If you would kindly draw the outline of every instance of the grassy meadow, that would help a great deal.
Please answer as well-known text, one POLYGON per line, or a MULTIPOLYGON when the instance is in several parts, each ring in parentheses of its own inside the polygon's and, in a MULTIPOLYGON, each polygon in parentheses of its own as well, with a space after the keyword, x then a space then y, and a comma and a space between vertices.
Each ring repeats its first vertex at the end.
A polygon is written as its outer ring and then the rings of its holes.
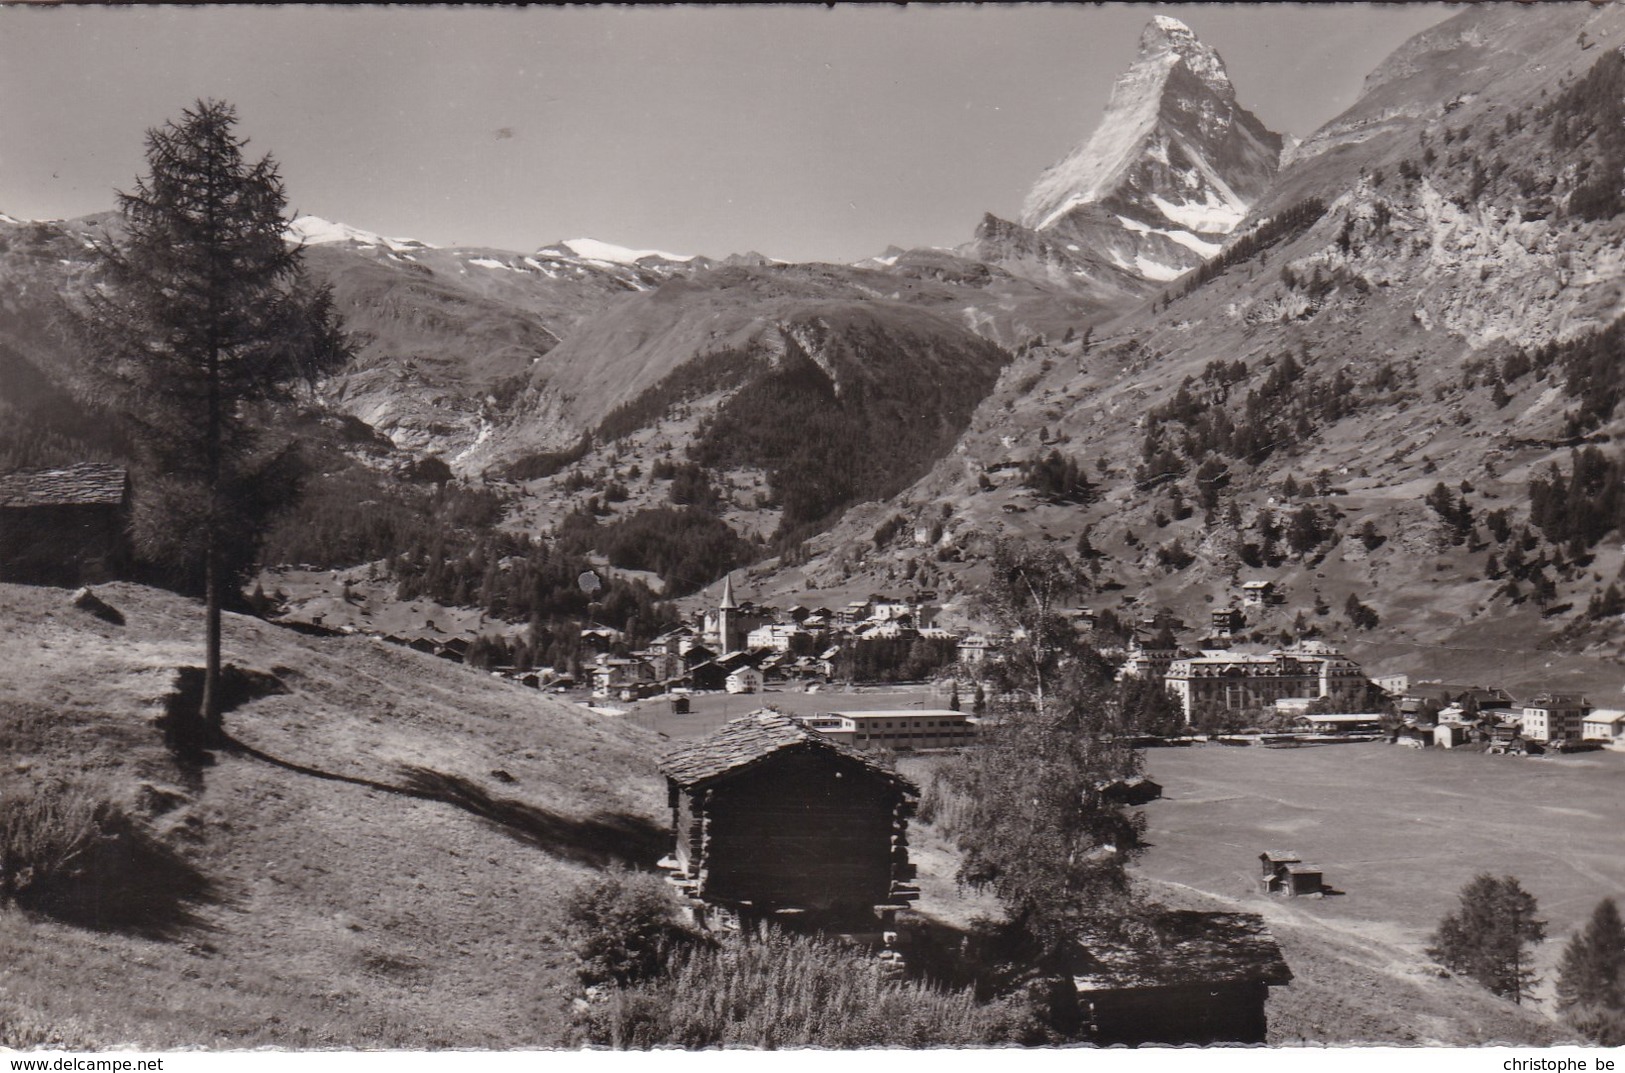
POLYGON ((241 616, 225 615, 225 660, 274 680, 226 715, 227 730, 255 752, 220 751, 203 766, 179 765, 164 747, 158 721, 176 687, 174 668, 202 663, 201 609, 191 601, 134 585, 107 585, 96 591, 126 618, 117 626, 70 607, 67 590, 0 585, 0 667, 0 796, 63 783, 120 806, 180 852, 196 882, 134 923, 91 908, 69 920, 56 903, 0 907, 0 1044, 143 1047, 512 1048, 569 1044, 574 960, 558 939, 560 894, 588 872, 622 864, 650 868, 664 844, 663 795, 652 770, 657 744, 647 732, 439 660, 364 638, 312 638, 241 616))
POLYGON ((1459 980, 1443 980, 1423 952, 1439 919, 1456 906, 1459 889, 1477 873, 1513 874, 1536 897, 1550 937, 1536 950, 1538 1007, 1550 996, 1556 961, 1569 934, 1581 926, 1599 899, 1625 891, 1625 753, 1597 752, 1546 758, 1491 756, 1464 750, 1416 750, 1372 743, 1281 750, 1208 746, 1148 751, 1147 772, 1163 785, 1164 797, 1145 806, 1150 846, 1135 870, 1160 897, 1218 903, 1265 914, 1299 978, 1271 997, 1272 1029, 1284 1042, 1392 1039, 1391 1028, 1419 1042, 1471 1044, 1494 1040, 1545 1042, 1564 1036, 1562 1029, 1459 980), (1325 881, 1336 893, 1320 898, 1284 899, 1260 894, 1258 854, 1266 849, 1291 850, 1323 868, 1325 881))

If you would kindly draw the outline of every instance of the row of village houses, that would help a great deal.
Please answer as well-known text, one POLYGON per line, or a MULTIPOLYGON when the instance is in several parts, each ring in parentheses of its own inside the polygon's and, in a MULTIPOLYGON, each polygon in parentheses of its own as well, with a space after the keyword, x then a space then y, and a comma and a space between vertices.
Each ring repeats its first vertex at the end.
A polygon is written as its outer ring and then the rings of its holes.
MULTIPOLYGON (((1161 680, 1190 720, 1205 710, 1244 711, 1274 710, 1296 715, 1299 730, 1376 731, 1380 708, 1395 707, 1405 720, 1400 740, 1452 746, 1486 740, 1503 746, 1586 741, 1625 745, 1625 712, 1595 708, 1580 694, 1546 691, 1519 705, 1502 689, 1427 683, 1412 685, 1401 675, 1372 680, 1355 660, 1326 643, 1311 640, 1263 653, 1220 648, 1191 651, 1167 643, 1167 631, 1161 631, 1164 646, 1138 635, 1125 649, 1121 674, 1161 680)), ((999 650, 1001 639, 957 634, 934 626, 934 609, 922 602, 876 596, 837 609, 795 607, 782 611, 738 601, 726 579, 718 605, 631 655, 614 655, 622 635, 602 626, 582 631, 583 641, 600 652, 585 668, 597 695, 632 700, 674 690, 757 693, 773 682, 830 680, 842 646, 874 639, 919 638, 952 642, 961 670, 974 676, 976 665, 999 650), (815 640, 821 647, 809 653, 806 641, 815 640)), ((893 713, 866 713, 817 727, 859 747, 928 748, 970 736, 975 726, 952 713, 932 711, 907 720, 893 713)), ((1244 621, 1239 609, 1215 609, 1207 643, 1225 644, 1244 621)), ((1257 598, 1266 601, 1272 596, 1264 582, 1257 598)), ((1078 626, 1088 628, 1088 615, 1080 610, 1078 626)))
POLYGON ((850 602, 838 609, 796 606, 782 611, 735 600, 731 579, 726 578, 717 608, 705 610, 692 625, 683 625, 656 638, 646 648, 622 657, 603 652, 583 671, 591 675, 595 694, 631 700, 674 688, 755 693, 774 681, 827 681, 836 675, 836 660, 845 645, 867 641, 919 639, 953 644, 959 660, 980 659, 988 644, 982 638, 965 638, 935 626, 935 610, 925 593, 920 601, 879 596, 850 602))

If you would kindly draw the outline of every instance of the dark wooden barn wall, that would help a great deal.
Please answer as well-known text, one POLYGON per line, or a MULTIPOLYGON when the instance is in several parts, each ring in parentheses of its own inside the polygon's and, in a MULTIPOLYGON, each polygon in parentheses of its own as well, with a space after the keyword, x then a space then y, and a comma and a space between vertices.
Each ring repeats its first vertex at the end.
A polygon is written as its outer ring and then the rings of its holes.
POLYGON ((128 568, 128 546, 125 531, 126 511, 113 505, 66 505, 0 508, 0 581, 69 585, 105 581, 121 576, 128 568))
POLYGON ((893 859, 892 835, 899 792, 893 784, 857 764, 812 752, 786 755, 717 785, 705 798, 705 899, 752 903, 758 907, 785 906, 822 910, 843 907, 871 907, 888 901, 893 859))
POLYGON ((1094 1029, 1091 1040, 1102 1045, 1149 1043, 1171 1044, 1264 1043, 1267 1025, 1265 1009, 1268 987, 1261 982, 1250 982, 1181 987, 1133 989, 1082 993, 1079 998, 1094 1029))

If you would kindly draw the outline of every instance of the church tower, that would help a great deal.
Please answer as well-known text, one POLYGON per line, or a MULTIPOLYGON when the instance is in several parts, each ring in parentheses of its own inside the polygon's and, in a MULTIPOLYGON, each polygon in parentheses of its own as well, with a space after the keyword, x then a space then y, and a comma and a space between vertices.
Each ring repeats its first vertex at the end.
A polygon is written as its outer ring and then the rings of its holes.
POLYGON ((738 608, 732 590, 731 573, 726 576, 717 614, 717 633, 719 649, 718 655, 724 655, 738 647, 733 642, 733 632, 736 627, 735 614, 738 608))

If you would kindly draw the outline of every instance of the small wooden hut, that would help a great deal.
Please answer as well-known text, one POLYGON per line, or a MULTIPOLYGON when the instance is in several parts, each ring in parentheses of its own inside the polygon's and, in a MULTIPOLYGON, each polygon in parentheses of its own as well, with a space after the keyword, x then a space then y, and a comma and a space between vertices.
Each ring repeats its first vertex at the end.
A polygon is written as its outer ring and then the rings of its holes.
POLYGON ((0 477, 0 581, 71 586, 114 579, 127 573, 130 561, 128 530, 131 508, 131 487, 127 472, 122 466, 98 463, 83 463, 52 469, 20 471, 0 477))
POLYGON ((1316 866, 1305 864, 1298 853, 1290 851, 1266 851, 1260 854, 1261 868, 1261 885, 1264 893, 1278 893, 1293 897, 1320 893, 1324 887, 1322 870, 1316 866))
POLYGON ((1090 1042, 1100 1045, 1206 1045, 1226 1043, 1258 1044, 1266 1041, 1268 989, 1287 984, 1293 975, 1259 915, 1239 913, 1172 911, 1159 914, 1150 922, 1154 939, 1082 937, 1072 976, 1090 1042))
POLYGON ((907 823, 919 793, 912 783, 865 756, 775 712, 765 710, 731 721, 711 736, 668 754, 659 766, 666 778, 675 836, 674 851, 661 862, 701 923, 737 924, 774 917, 837 929, 867 930, 890 925, 894 912, 919 896, 907 852, 907 823))

